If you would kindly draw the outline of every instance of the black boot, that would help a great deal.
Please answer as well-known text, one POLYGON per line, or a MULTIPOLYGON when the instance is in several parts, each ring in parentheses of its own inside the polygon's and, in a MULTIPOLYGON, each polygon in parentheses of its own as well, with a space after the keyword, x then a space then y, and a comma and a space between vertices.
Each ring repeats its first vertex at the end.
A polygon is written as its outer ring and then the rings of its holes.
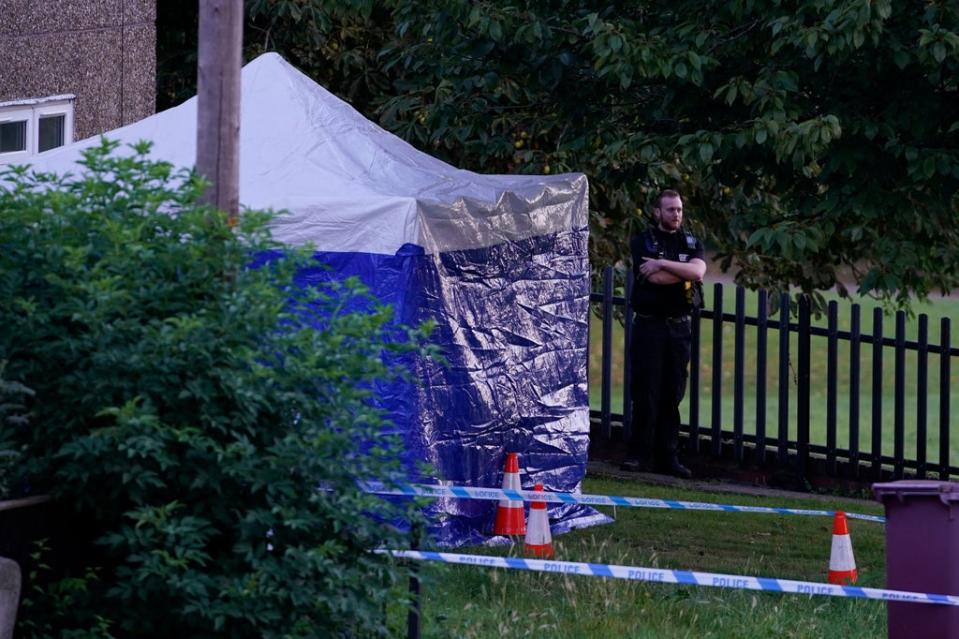
POLYGON ((674 457, 658 467, 661 473, 684 479, 692 479, 692 474, 691 470, 682 464, 677 457, 674 457))

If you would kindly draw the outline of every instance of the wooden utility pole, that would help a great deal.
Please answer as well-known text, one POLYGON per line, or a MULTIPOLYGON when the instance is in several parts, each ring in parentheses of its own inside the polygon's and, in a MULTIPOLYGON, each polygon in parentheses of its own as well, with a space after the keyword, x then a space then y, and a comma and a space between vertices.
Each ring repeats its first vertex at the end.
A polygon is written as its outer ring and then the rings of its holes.
POLYGON ((204 201, 224 211, 232 224, 237 221, 239 206, 239 144, 242 50, 243 0, 199 0, 197 138, 197 152, 196 165, 198 173, 212 183, 204 195, 204 201))

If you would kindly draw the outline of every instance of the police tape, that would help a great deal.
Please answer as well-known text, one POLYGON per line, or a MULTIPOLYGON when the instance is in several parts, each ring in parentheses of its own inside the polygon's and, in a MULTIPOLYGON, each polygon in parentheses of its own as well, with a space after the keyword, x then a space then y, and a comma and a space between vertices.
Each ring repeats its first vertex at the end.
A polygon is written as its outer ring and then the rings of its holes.
MULTIPOLYGON (((450 485, 412 484, 400 483, 388 485, 382 482, 367 481, 360 484, 363 489, 373 494, 434 497, 449 497, 465 499, 527 501, 543 501, 553 503, 686 510, 795 515, 834 517, 835 511, 735 505, 616 496, 546 492, 523 491, 450 485)), ((885 523, 885 518, 881 516, 846 512, 846 518, 885 523)))
POLYGON ((612 578, 627 580, 706 587, 716 587, 793 594, 824 596, 959 606, 959 596, 840 585, 773 578, 602 564, 530 559, 412 550, 383 550, 395 557, 416 560, 559 574, 568 574, 612 578))

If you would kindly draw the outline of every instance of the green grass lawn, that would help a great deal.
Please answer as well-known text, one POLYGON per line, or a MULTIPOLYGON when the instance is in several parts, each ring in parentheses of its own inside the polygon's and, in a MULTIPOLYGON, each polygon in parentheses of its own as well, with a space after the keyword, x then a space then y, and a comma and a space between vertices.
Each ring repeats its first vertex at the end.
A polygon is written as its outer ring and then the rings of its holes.
MULTIPOLYGON (((610 579, 424 563, 422 636, 430 638, 548 637, 557 639, 636 638, 717 638, 818 637, 871 638, 885 635, 885 603, 872 601, 645 583, 610 579)), ((577 531, 554 538, 557 559, 820 581, 826 581, 831 541, 831 520, 824 517, 789 516, 643 509, 601 509, 617 519, 614 524, 577 531)), ((584 483, 583 492, 724 503, 823 509, 844 509, 881 515, 880 505, 867 502, 851 507, 848 500, 828 502, 707 493, 589 476, 584 483)), ((860 575, 859 586, 884 587, 884 532, 881 524, 850 520, 850 530, 860 575)), ((519 548, 463 548, 468 553, 506 555, 519 553, 519 548)), ((398 629, 406 620, 398 607, 390 617, 398 629)))
MULTIPOLYGON (((915 458, 917 448, 916 417, 920 401, 925 401, 927 408, 927 459, 937 462, 939 453, 939 355, 929 354, 927 393, 920 398, 917 387, 918 358, 916 353, 907 351, 905 365, 905 453, 907 458, 915 458)), ((810 437, 813 444, 826 444, 826 338, 813 336, 811 340, 810 437)), ((872 450, 872 345, 862 343, 860 355, 859 449, 864 452, 872 450)), ((744 432, 750 435, 756 432, 757 329, 746 326, 744 366, 744 432)), ((779 345, 778 330, 768 330, 766 374, 766 434, 774 437, 778 431, 779 345)), ((838 349, 837 442, 840 447, 849 447, 850 383, 850 355, 848 342, 840 340, 838 349)), ((728 431, 733 428, 734 324, 725 322, 722 332, 721 426, 728 431)), ((712 395, 712 357, 714 338, 711 320, 703 320, 701 329, 699 402, 701 426, 710 426, 712 395)), ((883 380, 879 395, 882 400, 882 449, 884 454, 893 454, 894 420, 894 349, 886 346, 883 350, 883 380)), ((916 317, 907 318, 906 339, 917 339, 919 313, 929 314, 929 343, 939 343, 940 317, 959 317, 959 299, 937 299, 914 307, 916 317)), ((593 316, 591 323, 591 340, 589 362, 590 404, 595 410, 601 407, 601 320, 593 316)), ((616 414, 623 412, 623 328, 614 321, 612 409, 616 414)), ((789 393, 789 438, 796 440, 796 372, 797 340, 793 333, 790 346, 789 393)), ((874 301, 861 299, 861 333, 872 334, 874 301)), ((830 293, 827 298, 839 301, 839 330, 849 330, 851 302, 830 293)), ((959 366, 952 365, 950 382, 952 411, 959 410, 959 366)), ((735 312, 735 288, 727 285, 724 291, 724 312, 735 312)), ((746 316, 757 315, 757 294, 746 291, 746 316)), ((895 336, 895 317, 885 316, 883 322, 883 336, 895 336)), ((959 458, 959 438, 953 437, 950 448, 952 464, 959 458)), ((685 422, 689 420, 689 395, 680 408, 685 422)), ((713 308, 713 286, 707 286, 706 307, 713 308)), ((826 318, 813 318, 813 326, 826 326, 826 318)))

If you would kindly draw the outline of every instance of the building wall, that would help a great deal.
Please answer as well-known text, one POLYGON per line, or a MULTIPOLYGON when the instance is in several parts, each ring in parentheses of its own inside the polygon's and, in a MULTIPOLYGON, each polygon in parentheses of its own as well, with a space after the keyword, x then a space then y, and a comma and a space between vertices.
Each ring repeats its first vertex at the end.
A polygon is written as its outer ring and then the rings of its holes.
POLYGON ((74 139, 82 139, 142 119, 155 111, 156 36, 155 25, 156 9, 154 0, 0 0, 0 102, 62 94, 75 94, 76 100, 74 109, 74 139))

